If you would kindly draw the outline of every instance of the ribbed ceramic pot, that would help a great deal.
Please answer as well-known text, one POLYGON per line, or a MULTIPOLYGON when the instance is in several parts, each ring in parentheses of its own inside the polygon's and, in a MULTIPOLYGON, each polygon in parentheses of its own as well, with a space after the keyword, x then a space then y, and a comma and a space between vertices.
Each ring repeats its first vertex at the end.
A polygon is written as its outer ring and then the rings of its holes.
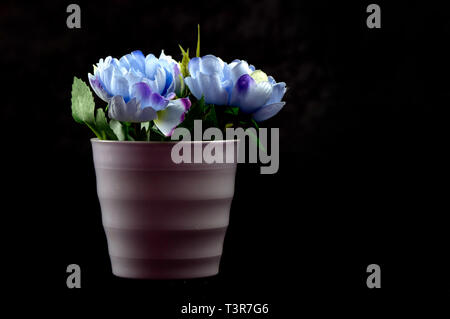
MULTIPOLYGON (((225 235, 229 220, 229 213, 234 191, 236 165, 237 141, 213 141, 223 146, 225 156, 232 157, 231 163, 183 163, 177 164, 172 161, 171 152, 175 142, 126 142, 91 139, 97 183, 97 191, 101 207, 103 224, 106 235, 113 274, 120 277, 158 279, 191 278, 211 276, 218 273, 225 235), (233 154, 226 154, 227 145, 235 150, 233 154)), ((204 149, 209 142, 187 142, 194 152, 195 147, 204 149)))

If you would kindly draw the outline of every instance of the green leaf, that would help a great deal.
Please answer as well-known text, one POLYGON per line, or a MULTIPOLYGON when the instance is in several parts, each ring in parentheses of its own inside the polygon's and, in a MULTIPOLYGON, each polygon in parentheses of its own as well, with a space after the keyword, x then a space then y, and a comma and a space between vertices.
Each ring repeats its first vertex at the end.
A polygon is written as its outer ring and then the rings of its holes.
POLYGON ((158 129, 156 125, 152 125, 150 129, 150 138, 151 140, 162 141, 170 140, 170 137, 168 138, 158 129))
POLYGON ((124 141, 125 139, 125 135, 124 128, 120 122, 116 120, 112 119, 111 118, 109 125, 112 130, 116 136, 119 141, 124 141))
POLYGON ((186 97, 188 96, 187 87, 185 84, 183 76, 180 73, 179 77, 181 86, 179 90, 179 92, 176 92, 179 98, 180 97, 186 97))
POLYGON ((150 122, 142 122, 140 125, 141 131, 144 136, 145 136, 145 140, 148 141, 150 140, 150 122))
POLYGON ((134 141, 139 140, 140 127, 139 123, 124 122, 126 130, 126 140, 130 141, 134 141))
POLYGON ((204 96, 202 96, 202 98, 196 102, 191 107, 186 116, 185 120, 191 120, 200 119, 202 118, 205 111, 206 106, 204 96))
POLYGON ((207 110, 207 105, 206 105, 204 96, 203 94, 201 98, 198 102, 199 109, 202 114, 204 114, 207 110))
POLYGON ((180 64, 181 74, 182 72, 183 77, 188 77, 189 75, 188 65, 190 60, 189 55, 189 50, 188 48, 186 52, 179 44, 180 49, 182 53, 182 60, 180 64))
POLYGON ((232 116, 237 116, 239 112, 239 107, 235 107, 229 106, 225 109, 224 113, 234 115, 232 116))
POLYGON ((133 134, 134 128, 132 127, 132 123, 128 122, 122 122, 123 128, 124 128, 125 136, 125 140, 130 141, 135 141, 135 140, 132 135, 133 134))
POLYGON ((218 127, 217 114, 216 116, 215 106, 211 104, 212 105, 208 105, 208 109, 206 113, 203 118, 203 120, 205 124, 205 128, 212 127, 218 127))
POLYGON ((141 129, 144 129, 146 131, 148 130, 150 126, 150 122, 142 122, 141 125, 141 129))
POLYGON ((196 57, 200 57, 200 26, 198 23, 198 33, 197 42, 196 57))
POLYGON ((96 122, 96 129, 100 134, 101 135, 101 139, 106 140, 106 139, 113 140, 118 140, 118 138, 108 123, 103 110, 103 109, 98 108, 100 109, 97 109, 96 122))
POLYGON ((80 79, 76 77, 74 77, 72 88, 71 106, 72 110, 72 115, 75 121, 79 123, 85 123, 92 129, 95 125, 94 109, 95 107, 94 99, 91 92, 89 87, 80 79))

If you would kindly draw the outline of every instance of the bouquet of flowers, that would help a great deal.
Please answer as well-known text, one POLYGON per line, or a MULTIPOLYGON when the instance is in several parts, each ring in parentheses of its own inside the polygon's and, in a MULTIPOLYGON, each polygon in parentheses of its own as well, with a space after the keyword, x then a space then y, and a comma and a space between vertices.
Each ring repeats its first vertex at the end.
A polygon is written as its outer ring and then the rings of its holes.
POLYGON ((159 58, 152 54, 144 55, 139 49, 118 59, 110 56, 100 60, 94 67, 93 74, 88 75, 90 86, 97 96, 107 103, 105 108, 96 108, 91 90, 81 79, 75 77, 72 88, 72 114, 75 121, 86 124, 100 140, 139 141, 161 141, 170 140, 175 128, 182 127, 192 131, 196 120, 202 120, 203 128, 215 127, 221 130, 234 127, 258 127, 258 123, 270 118, 279 112, 285 104, 282 99, 286 91, 286 83, 276 82, 274 78, 242 60, 237 60, 227 63, 213 55, 200 56, 200 31, 198 31, 196 56, 190 59, 189 50, 185 50, 180 46, 182 59, 179 63, 162 51, 159 58))

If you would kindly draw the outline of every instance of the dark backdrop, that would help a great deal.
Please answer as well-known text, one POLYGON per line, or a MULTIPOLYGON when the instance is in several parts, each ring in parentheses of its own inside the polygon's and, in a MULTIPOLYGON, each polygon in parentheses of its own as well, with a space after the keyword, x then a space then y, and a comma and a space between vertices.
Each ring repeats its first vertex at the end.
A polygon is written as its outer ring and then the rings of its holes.
MULTIPOLYGON (((382 28, 378 30, 365 27, 367 1, 191 1, 116 1, 107 2, 77 1, 81 8, 81 29, 67 29, 66 24, 68 2, 5 3, 0 6, 2 56, 4 93, 1 111, 5 134, 12 143, 5 144, 4 160, 12 159, 22 173, 12 175, 7 184, 11 191, 7 196, 13 203, 12 241, 7 245, 13 256, 7 264, 13 271, 9 277, 18 291, 11 296, 26 297, 47 310, 59 305, 67 306, 63 314, 93 306, 99 311, 131 311, 152 318, 156 314, 178 319, 181 304, 217 304, 232 302, 270 304, 271 317, 300 316, 306 311, 356 314, 363 316, 395 304, 400 311, 416 297, 424 295, 449 296, 447 262, 449 236, 445 222, 440 161, 435 149, 444 147, 435 138, 440 135, 439 117, 432 109, 436 95, 426 95, 425 88, 431 79, 418 74, 437 62, 423 56, 440 32, 448 36, 449 26, 443 8, 414 1, 377 2, 382 9, 382 28), (280 171, 274 175, 259 175, 256 165, 240 165, 220 274, 216 277, 182 281, 140 281, 112 277, 96 193, 89 130, 73 121, 70 109, 70 91, 74 75, 87 81, 87 74, 100 57, 112 56, 119 57, 135 49, 158 54, 162 48, 176 59, 180 58, 178 44, 195 49, 197 22, 202 26, 202 54, 214 54, 225 60, 244 59, 288 85, 285 109, 264 125, 281 129, 280 171), (366 267, 373 263, 380 264, 382 272, 382 289, 370 291, 366 286, 366 267), (82 289, 66 289, 66 265, 78 263, 82 270, 82 289), (425 17, 432 18, 431 24, 424 24, 425 17)), ((444 57, 444 52, 436 51, 434 59, 444 57)), ((436 91, 446 91, 443 83, 436 91)))

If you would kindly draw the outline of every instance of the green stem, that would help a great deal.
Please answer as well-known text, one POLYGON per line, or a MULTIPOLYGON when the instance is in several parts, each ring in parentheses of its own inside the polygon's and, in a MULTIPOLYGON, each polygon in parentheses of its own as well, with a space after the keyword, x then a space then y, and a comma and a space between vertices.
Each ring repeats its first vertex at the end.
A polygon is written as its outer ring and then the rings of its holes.
POLYGON ((124 128, 125 126, 124 133, 125 137, 124 138, 125 141, 129 140, 129 123, 125 122, 124 123, 124 128))
POLYGON ((134 124, 134 129, 136 133, 136 140, 144 140, 144 136, 142 134, 141 123, 134 123, 133 126, 134 124))
POLYGON ((88 122, 84 121, 85 124, 91 129, 98 139, 105 139, 107 138, 103 138, 101 134, 91 125, 88 122))

